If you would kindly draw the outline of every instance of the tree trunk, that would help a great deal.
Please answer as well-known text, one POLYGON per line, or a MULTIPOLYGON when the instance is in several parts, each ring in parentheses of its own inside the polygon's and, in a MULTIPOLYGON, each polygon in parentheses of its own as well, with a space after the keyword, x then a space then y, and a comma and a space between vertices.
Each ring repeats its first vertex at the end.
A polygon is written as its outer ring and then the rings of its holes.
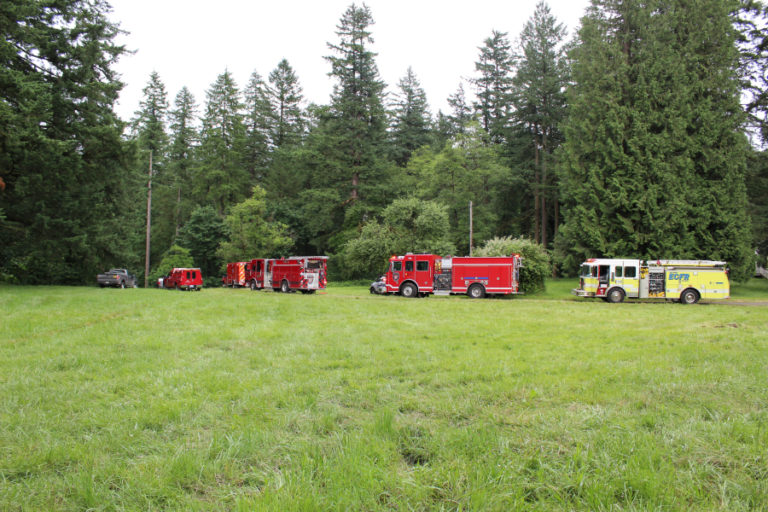
POLYGON ((540 231, 539 227, 540 217, 539 181, 539 150, 538 143, 534 137, 535 160, 534 163, 534 181, 533 185, 534 201, 534 241, 538 244, 540 241, 540 231))
POLYGON ((541 213, 541 243, 544 248, 546 248, 548 241, 547 233, 548 221, 546 198, 547 184, 547 137, 545 132, 542 136, 542 145, 541 166, 542 170, 541 175, 541 184, 542 184, 540 201, 541 213))

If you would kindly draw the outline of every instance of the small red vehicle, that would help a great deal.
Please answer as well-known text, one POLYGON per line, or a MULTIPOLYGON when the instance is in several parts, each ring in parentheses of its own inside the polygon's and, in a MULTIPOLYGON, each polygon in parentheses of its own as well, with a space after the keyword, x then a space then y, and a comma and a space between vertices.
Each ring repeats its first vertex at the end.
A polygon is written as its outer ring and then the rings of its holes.
POLYGON ((247 275, 247 268, 249 264, 248 262, 234 262, 227 264, 227 273, 223 280, 223 285, 229 287, 235 288, 236 287, 243 287, 248 284, 247 275))
POLYGON ((405 297, 425 296, 430 294, 439 295, 466 294, 472 298, 481 298, 487 295, 519 294, 519 271, 522 260, 520 254, 513 254, 507 257, 443 257, 432 254, 413 254, 409 253, 403 256, 391 256, 386 274, 371 285, 370 293, 387 294, 399 294, 405 297))
POLYGON ((247 284, 252 290, 267 289, 279 290, 286 293, 298 290, 304 293, 313 293, 320 289, 325 289, 327 282, 327 256, 295 256, 290 258, 272 259, 253 259, 246 267, 246 278, 247 284))
POLYGON ((204 285, 200 268, 174 268, 163 280, 163 287, 167 289, 190 290, 200 291, 204 285))

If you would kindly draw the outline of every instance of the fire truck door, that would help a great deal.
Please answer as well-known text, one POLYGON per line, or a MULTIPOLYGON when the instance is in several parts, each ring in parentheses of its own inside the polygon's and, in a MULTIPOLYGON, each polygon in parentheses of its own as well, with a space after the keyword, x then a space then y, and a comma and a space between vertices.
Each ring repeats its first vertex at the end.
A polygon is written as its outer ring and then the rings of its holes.
POLYGON ((416 270, 414 276, 414 278, 420 288, 425 287, 432 287, 432 274, 430 270, 430 260, 416 260, 416 270))

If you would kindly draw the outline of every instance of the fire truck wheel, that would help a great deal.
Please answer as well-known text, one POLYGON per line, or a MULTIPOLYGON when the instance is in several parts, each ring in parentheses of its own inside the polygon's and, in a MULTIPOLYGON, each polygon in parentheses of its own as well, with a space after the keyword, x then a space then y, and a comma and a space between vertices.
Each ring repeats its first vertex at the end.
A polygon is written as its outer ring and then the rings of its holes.
POLYGON ((411 283, 405 283, 400 290, 401 296, 409 298, 413 298, 417 296, 417 290, 416 286, 411 283))
POLYGON ((120 286, 121 289, 125 289, 125 282, 123 281, 121 281, 120 286))
POLYGON ((257 288, 255 280, 250 282, 250 287, 251 291, 256 291, 257 288))
POLYGON ((482 285, 476 283, 476 284, 471 285, 467 292, 468 296, 471 298, 476 299, 485 297, 485 291, 482 285))
POLYGON ((624 299, 625 295, 623 290, 619 288, 614 288, 608 291, 607 298, 608 302, 613 303, 621 303, 624 299))
POLYGON ((283 293, 289 293, 291 290, 289 283, 287 281, 283 281, 280 288, 283 293))
POLYGON ((695 304, 699 301, 700 297, 697 291, 693 289, 687 289, 681 294, 680 301, 683 304, 695 304))

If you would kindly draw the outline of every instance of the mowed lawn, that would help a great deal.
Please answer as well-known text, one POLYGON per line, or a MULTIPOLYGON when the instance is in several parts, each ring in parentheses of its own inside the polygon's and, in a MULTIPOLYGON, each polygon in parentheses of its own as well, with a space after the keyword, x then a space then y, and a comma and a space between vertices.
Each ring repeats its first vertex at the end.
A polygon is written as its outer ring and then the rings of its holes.
MULTIPOLYGON (((325 293, 310 296, 212 288, 197 292, 54 287, 0 287, 0 510, 692 510, 768 510, 768 305, 634 303, 612 304, 569 297, 566 291, 575 283, 562 281, 538 297, 472 300, 463 297, 415 299, 371 296, 364 287, 332 287, 325 293)), ((748 302, 768 298, 768 280, 742 287, 748 302)))

